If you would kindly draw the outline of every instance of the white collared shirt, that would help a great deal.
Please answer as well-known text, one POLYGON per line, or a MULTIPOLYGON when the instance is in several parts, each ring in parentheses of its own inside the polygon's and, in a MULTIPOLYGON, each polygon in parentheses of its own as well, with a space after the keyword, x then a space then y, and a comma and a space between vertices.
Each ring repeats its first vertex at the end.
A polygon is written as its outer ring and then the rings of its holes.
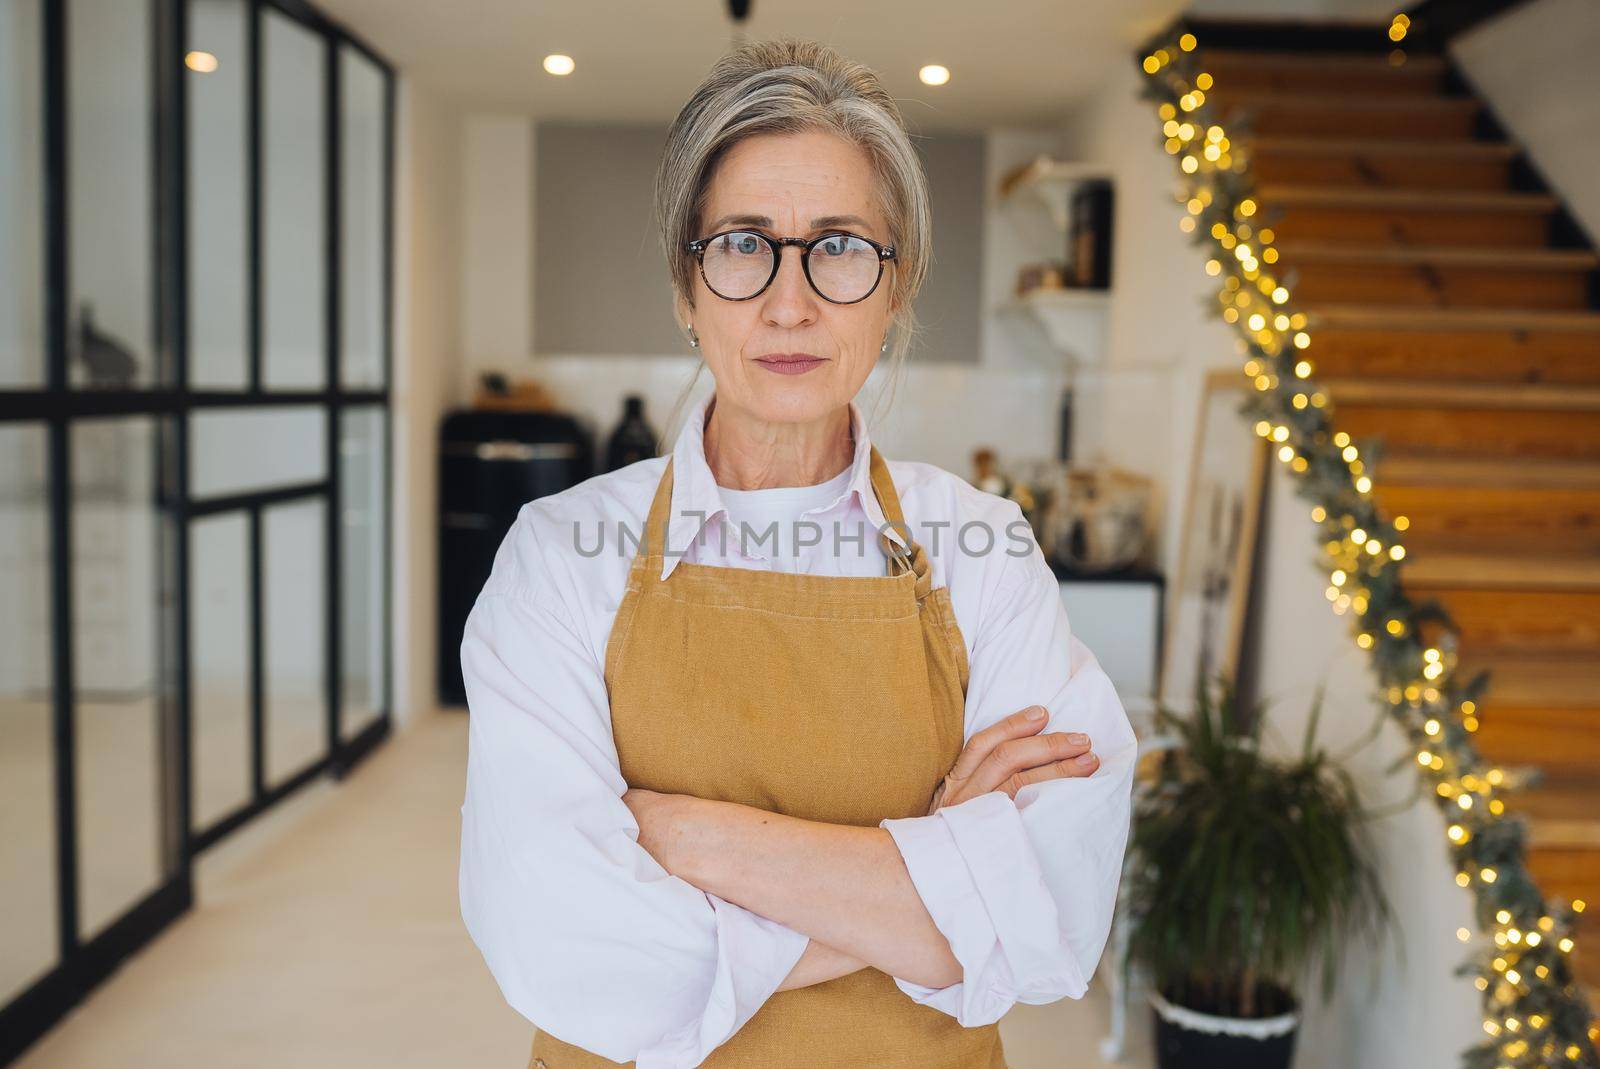
MULTIPOLYGON (((805 949, 809 937, 670 876, 637 842, 638 826, 625 803, 602 671, 607 640, 666 457, 644 460, 523 505, 468 619, 461 650, 471 722, 458 889, 464 921, 511 1006, 555 1037, 641 1069, 691 1069, 737 1031, 776 990, 805 949)), ((928 553, 934 586, 947 586, 970 661, 964 737, 1034 703, 1050 710, 1049 731, 1086 731, 1101 762, 1093 775, 1028 785, 1013 798, 998 790, 920 817, 885 820, 919 895, 963 970, 962 981, 938 990, 894 978, 904 994, 975 1026, 997 1021, 1016 1001, 1037 1004, 1082 996, 1107 942, 1128 833, 1135 738, 1121 702, 1093 654, 1072 634, 1058 585, 1015 502, 981 491, 931 463, 887 459, 911 535, 928 553)), ((662 576, 679 562, 834 574, 884 574, 878 530, 904 545, 902 534, 888 526, 870 483, 870 442, 860 408, 850 403, 857 447, 837 494, 800 495, 804 518, 866 531, 864 552, 846 538, 798 539, 776 563, 771 552, 746 553, 726 530, 730 498, 737 516, 768 490, 734 493, 717 486, 704 454, 706 399, 691 412, 673 447, 674 482, 662 576)))

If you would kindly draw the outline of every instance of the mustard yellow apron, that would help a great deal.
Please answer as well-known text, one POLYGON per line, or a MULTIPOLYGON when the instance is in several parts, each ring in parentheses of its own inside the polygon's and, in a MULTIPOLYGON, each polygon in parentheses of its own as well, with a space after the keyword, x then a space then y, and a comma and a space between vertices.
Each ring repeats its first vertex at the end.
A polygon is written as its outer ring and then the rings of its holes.
MULTIPOLYGON (((660 579, 673 476, 670 457, 651 504, 643 547, 634 559, 606 650, 605 678, 622 774, 631 787, 730 801, 811 820, 875 827, 882 818, 920 816, 962 748, 968 661, 946 588, 933 589, 926 554, 913 540, 910 553, 882 536, 889 559, 886 577, 822 576, 678 562, 665 582, 660 579)), ((775 993, 745 1025, 702 1063, 708 1069, 1006 1069, 998 1024, 963 1029, 949 1014, 913 1002, 885 973, 871 967, 824 983, 775 993)), ((599 1069, 619 1064, 538 1031, 533 1042, 531 1069, 599 1069)), ((900 503, 885 463, 874 446, 870 456, 871 482, 887 520, 906 534, 900 503)))

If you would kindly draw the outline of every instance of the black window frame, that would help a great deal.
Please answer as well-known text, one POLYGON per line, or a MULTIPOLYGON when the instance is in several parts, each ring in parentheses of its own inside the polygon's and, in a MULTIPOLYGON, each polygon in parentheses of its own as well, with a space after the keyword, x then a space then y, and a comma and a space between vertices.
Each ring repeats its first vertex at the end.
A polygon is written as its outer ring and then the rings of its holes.
POLYGON ((107 389, 74 387, 68 373, 70 174, 67 25, 73 0, 18 0, 38 6, 41 58, 44 383, 37 389, 0 389, 0 424, 46 430, 51 618, 51 696, 58 945, 55 965, 0 1009, 0 1066, 13 1061, 130 956, 193 905, 193 865, 200 854, 313 780, 344 776, 391 733, 393 718, 393 520, 394 242, 397 78, 394 66, 359 38, 303 0, 237 0, 247 18, 248 92, 246 281, 248 384, 242 389, 190 389, 189 384, 188 73, 184 65, 191 0, 144 0, 152 24, 152 279, 156 309, 156 386, 107 389), (176 568, 164 578, 157 661, 164 745, 162 837, 168 846, 164 881, 90 938, 80 936, 73 641, 71 433, 83 420, 147 416, 157 425, 161 463, 156 505, 176 568), (262 23, 270 9, 320 37, 327 69, 323 90, 326 379, 320 390, 262 388, 262 23), (192 523, 228 512, 248 518, 249 677, 252 781, 249 801, 202 828, 193 826, 190 537, 192 523), (273 785, 264 776, 263 517, 276 504, 323 501, 326 743, 321 757, 273 785), (341 53, 351 48, 376 67, 382 79, 381 387, 346 389, 341 371, 341 53), (341 417, 365 410, 379 413, 383 441, 382 562, 382 666, 376 717, 354 736, 342 738, 341 417), (191 415, 232 408, 281 409, 316 405, 327 422, 325 469, 320 480, 197 499, 189 488, 191 415))

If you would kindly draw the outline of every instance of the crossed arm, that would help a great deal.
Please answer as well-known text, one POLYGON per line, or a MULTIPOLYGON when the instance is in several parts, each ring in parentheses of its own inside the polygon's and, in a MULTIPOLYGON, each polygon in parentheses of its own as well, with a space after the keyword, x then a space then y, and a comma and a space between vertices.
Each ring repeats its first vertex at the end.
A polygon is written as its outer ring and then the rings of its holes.
MULTIPOLYGON (((671 873, 706 891, 810 936, 812 942, 779 990, 820 982, 872 965, 884 972, 931 988, 945 988, 962 980, 962 967, 922 900, 890 831, 804 820, 733 803, 631 789, 622 796, 640 825, 639 842, 671 873)), ((1007 717, 969 739, 930 812, 998 789, 1013 797, 1021 787, 1050 779, 1090 775, 1098 764, 1087 735, 1040 731, 1047 718, 1030 718, 1037 705, 1007 717)))
MULTIPOLYGON (((1050 713, 1038 737, 1060 746, 1066 730, 1090 734, 1099 760, 1092 773, 995 787, 956 768, 935 812, 862 829, 781 820, 756 810, 631 791, 620 774, 602 673, 587 628, 576 623, 541 551, 536 502, 511 530, 467 623, 461 651, 471 717, 461 842, 460 895, 463 920, 509 1004, 543 1031, 606 1057, 650 1069, 690 1069, 739 1030, 777 989, 812 984, 870 965, 887 971, 906 995, 971 1025, 997 1020, 1012 1004, 1081 996, 1105 943, 1125 846, 1135 745, 1131 728, 1106 675, 1069 629, 1057 587, 1040 555, 985 598, 993 605, 974 635, 964 760, 982 767, 980 735, 1011 712, 1038 702, 1050 713)), ((1039 767, 1004 739, 1011 770, 1039 767)))

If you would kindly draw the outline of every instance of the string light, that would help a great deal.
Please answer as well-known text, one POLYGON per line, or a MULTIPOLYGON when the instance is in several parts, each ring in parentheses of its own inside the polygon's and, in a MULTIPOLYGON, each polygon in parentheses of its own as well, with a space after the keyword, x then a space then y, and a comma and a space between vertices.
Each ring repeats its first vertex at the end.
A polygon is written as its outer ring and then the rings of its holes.
MULTIPOLYGON (((1225 130, 1207 99, 1216 87, 1213 73, 1201 69, 1200 43, 1191 31, 1156 38, 1142 54, 1147 94, 1155 102, 1163 145, 1180 169, 1181 229, 1208 246, 1204 271, 1218 283, 1216 313, 1236 331, 1245 373, 1252 385, 1241 410, 1315 503, 1309 512, 1327 558, 1327 600, 1337 614, 1350 616, 1354 643, 1369 652, 1392 715, 1414 748, 1417 774, 1425 778, 1441 811, 1456 884, 1472 893, 1483 938, 1475 944, 1475 989, 1481 993, 1485 1040, 1462 1055, 1471 1069, 1526 1069, 1556 1065, 1600 1069, 1595 1044, 1600 1035, 1570 966, 1575 920, 1586 905, 1577 899, 1564 908, 1542 899, 1527 869, 1522 831, 1510 825, 1501 791, 1513 787, 1505 771, 1487 764, 1475 747, 1485 675, 1462 682, 1456 675, 1456 636, 1447 630, 1438 641, 1423 642, 1421 607, 1408 597, 1398 571, 1409 557, 1400 536, 1410 528, 1408 516, 1381 516, 1360 448, 1346 432, 1332 429, 1329 399, 1313 378, 1316 368, 1305 353, 1313 347, 1314 323, 1296 306, 1292 286, 1282 278, 1271 204, 1261 202, 1251 182, 1247 154, 1235 151, 1236 131, 1225 130)), ((1414 27, 1403 12, 1387 25, 1388 42, 1398 46, 1414 27)), ((1406 52, 1395 46, 1388 62, 1403 64, 1406 52)), ((1469 928, 1455 932, 1462 943, 1473 943, 1469 928)))

